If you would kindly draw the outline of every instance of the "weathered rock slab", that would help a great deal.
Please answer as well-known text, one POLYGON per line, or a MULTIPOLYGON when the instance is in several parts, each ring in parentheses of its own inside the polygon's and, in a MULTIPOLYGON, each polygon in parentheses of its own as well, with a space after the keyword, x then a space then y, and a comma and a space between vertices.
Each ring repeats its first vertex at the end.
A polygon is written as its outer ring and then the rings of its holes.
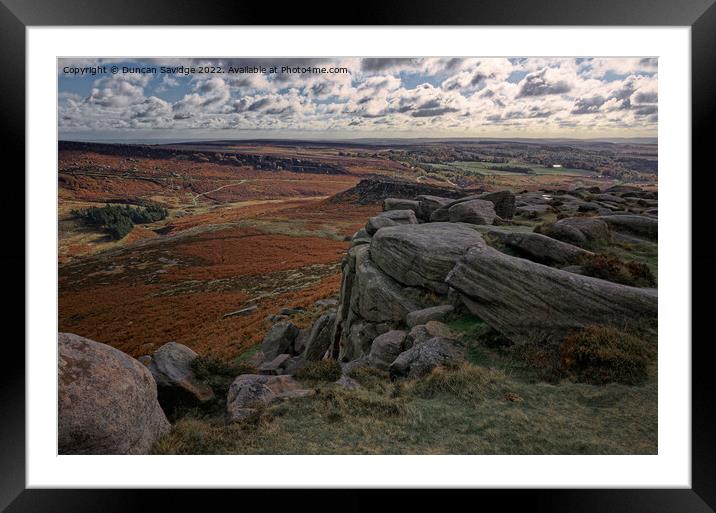
POLYGON ((474 246, 447 277, 447 282, 463 295, 463 301, 470 311, 515 343, 561 339, 569 330, 597 323, 621 327, 640 320, 656 318, 658 310, 657 290, 635 288, 548 267, 528 260, 507 255, 487 246, 474 246))
POLYGON ((569 265, 578 263, 584 258, 594 254, 577 246, 537 233, 512 231, 499 228, 477 226, 477 230, 485 234, 488 239, 496 241, 498 245, 503 245, 522 256, 536 262, 548 265, 569 265))

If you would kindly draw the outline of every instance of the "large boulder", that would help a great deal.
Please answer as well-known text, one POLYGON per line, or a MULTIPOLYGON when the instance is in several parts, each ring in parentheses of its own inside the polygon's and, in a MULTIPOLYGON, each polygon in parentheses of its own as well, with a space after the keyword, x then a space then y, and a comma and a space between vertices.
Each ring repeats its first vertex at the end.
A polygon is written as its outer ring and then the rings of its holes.
MULTIPOLYGON (((444 281, 446 276, 470 246, 477 244, 484 244, 481 235, 467 225, 452 223, 426 223, 424 224, 385 228, 376 233, 370 245, 370 259, 385 273, 402 284, 426 288, 440 294, 447 294, 448 288, 444 281)), ((413 308, 408 311, 418 310, 413 308)))
POLYGON ((433 212, 439 208, 453 202, 453 199, 449 198, 427 195, 421 195, 416 198, 419 204, 416 213, 417 217, 426 221, 430 220, 433 212))
POLYGON ((448 210, 449 222, 461 222, 479 225, 491 225, 497 216, 494 209, 494 204, 486 200, 477 199, 469 201, 463 202, 451 206, 448 210))
POLYGON ((303 356, 307 361, 316 361, 322 359, 332 342, 334 324, 336 320, 336 315, 334 311, 320 316, 313 325, 308 338, 303 356))
POLYGON ((585 249, 596 249, 605 245, 611 241, 611 232, 608 225, 602 218, 582 217, 572 217, 559 220, 551 226, 546 234, 553 238, 578 246, 585 249))
POLYGON ((392 379, 402 377, 419 378, 428 375, 437 365, 456 365, 465 360, 464 349, 449 339, 436 337, 422 343, 415 345, 398 356, 388 368, 392 379))
POLYGON ((452 305, 439 305, 411 312, 406 317, 406 325, 411 328, 417 325, 425 324, 432 320, 442 321, 451 313, 455 310, 452 305))
POLYGON ((147 454, 155 441, 169 430, 170 425, 157 399, 157 387, 151 373, 144 365, 123 352, 104 344, 69 333, 60 333, 58 337, 58 449, 60 454, 147 454))
POLYGON ((619 232, 625 232, 653 241, 658 241, 658 221, 654 218, 641 215, 624 215, 616 214, 614 215, 606 216, 599 218, 603 221, 613 230, 619 232))
POLYGON ((192 362, 199 356, 187 346, 174 342, 170 342, 163 345, 153 353, 151 362, 147 365, 157 384, 159 401, 166 413, 171 414, 177 406, 192 406, 209 400, 214 397, 213 391, 208 385, 197 380, 191 368, 192 362))
POLYGON ((236 378, 229 388, 227 396, 227 413, 229 421, 239 421, 249 416, 258 409, 275 401, 289 399, 309 395, 312 391, 302 389, 300 383, 291 377, 286 375, 273 376, 269 375, 246 374, 236 378))
MULTIPOLYGON (((436 300, 433 294, 428 294, 425 290, 414 287, 405 286, 405 281, 397 281, 377 267, 369 256, 369 247, 359 245, 356 249, 356 269, 352 287, 350 309, 364 319, 373 323, 388 322, 402 322, 408 312, 435 305, 436 300)), ((386 228, 379 231, 374 238, 387 231, 406 229, 410 226, 386 228)), ((371 249, 375 243, 371 243, 371 249)))
POLYGON ((477 226, 477 230, 485 234, 486 240, 494 245, 503 246, 515 253, 530 260, 548 265, 563 266, 577 264, 585 257, 594 254, 577 246, 534 232, 520 232, 498 228, 477 226))
POLYGON ((387 370, 391 364, 403 350, 406 336, 406 332, 399 330, 391 330, 375 338, 372 344, 369 356, 372 366, 380 369, 387 370))
POLYGON ((408 224, 417 224, 417 219, 414 212, 411 210, 391 210, 389 211, 382 212, 378 215, 370 218, 365 227, 367 233, 372 236, 381 228, 388 226, 392 226, 408 224))
POLYGON ((400 198, 386 198, 383 203, 383 211, 402 210, 408 210, 417 211, 419 206, 419 202, 415 200, 404 199, 400 198))
POLYGON ((528 260, 507 255, 486 245, 472 247, 447 277, 447 282, 463 295, 463 302, 470 311, 515 343, 561 339, 568 331, 591 324, 608 324, 620 327, 645 319, 656 318, 658 309, 657 290, 635 288, 552 268, 528 260))
POLYGON ((299 328, 290 322, 283 321, 274 324, 265 336, 262 342, 261 351, 264 353, 267 360, 272 360, 281 354, 288 353, 295 340, 299 333, 299 328))

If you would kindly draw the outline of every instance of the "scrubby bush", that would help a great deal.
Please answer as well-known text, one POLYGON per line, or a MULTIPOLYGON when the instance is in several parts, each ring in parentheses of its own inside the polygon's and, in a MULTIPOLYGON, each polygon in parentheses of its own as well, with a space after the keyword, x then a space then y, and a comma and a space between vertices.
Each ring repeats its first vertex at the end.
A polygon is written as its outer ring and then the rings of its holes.
POLYGON ((297 372, 296 377, 301 380, 306 380, 332 382, 341 378, 342 370, 340 363, 334 360, 322 360, 320 361, 313 362, 302 368, 297 372))
POLYGON ((564 340, 560 348, 560 361, 563 369, 577 381, 599 385, 614 382, 632 385, 642 383, 648 377, 648 365, 655 355, 655 348, 649 343, 628 333, 606 326, 593 325, 570 333, 564 340))
POLYGON ((214 416, 223 415, 226 407, 226 403, 229 387, 236 377, 245 374, 254 374, 257 372, 256 368, 247 362, 227 362, 212 356, 199 356, 192 361, 191 368, 196 379, 210 386, 214 393, 214 398, 206 403, 202 404, 199 410, 190 412, 202 416, 214 416))
POLYGON ((585 275, 602 279, 626 285, 641 287, 654 287, 656 284, 656 279, 646 264, 634 261, 625 261, 615 256, 606 254, 597 254, 583 258, 581 264, 583 271, 585 275))
POLYGON ((141 224, 154 222, 166 218, 168 213, 165 208, 157 206, 149 206, 145 208, 125 206, 111 205, 108 204, 103 207, 92 207, 81 210, 72 210, 71 214, 82 219, 89 224, 95 226, 105 229, 113 239, 120 240, 130 232, 135 224, 141 224))

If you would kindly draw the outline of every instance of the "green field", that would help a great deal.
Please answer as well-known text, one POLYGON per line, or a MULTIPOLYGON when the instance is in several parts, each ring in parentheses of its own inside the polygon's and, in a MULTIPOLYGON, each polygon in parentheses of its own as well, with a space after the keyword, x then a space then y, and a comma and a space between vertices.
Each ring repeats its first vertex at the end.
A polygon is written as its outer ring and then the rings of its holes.
POLYGON ((489 169, 493 167, 502 167, 517 166, 531 169, 537 175, 587 176, 594 173, 586 170, 571 168, 550 168, 529 164, 512 162, 503 164, 495 163, 472 161, 459 161, 443 164, 430 164, 431 168, 437 170, 444 170, 469 174, 490 175, 522 175, 516 171, 489 169))

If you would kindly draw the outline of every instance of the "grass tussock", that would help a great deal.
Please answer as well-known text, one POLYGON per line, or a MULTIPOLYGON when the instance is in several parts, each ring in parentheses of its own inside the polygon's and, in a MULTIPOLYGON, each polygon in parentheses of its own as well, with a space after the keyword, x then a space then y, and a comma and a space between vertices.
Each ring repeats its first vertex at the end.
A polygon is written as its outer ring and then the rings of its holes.
POLYGON ((377 393, 384 393, 390 389, 390 376, 388 371, 378 369, 370 367, 358 367, 351 370, 348 374, 348 376, 355 380, 364 388, 377 393))
POLYGON ((614 382, 632 385, 644 383, 648 376, 648 366, 655 357, 656 349, 653 344, 626 332, 605 326, 590 326, 582 330, 570 333, 565 339, 560 348, 560 359, 563 369, 572 376, 576 381, 599 385, 614 382))
POLYGON ((456 368, 437 367, 427 376, 421 379, 412 381, 407 387, 409 393, 421 398, 430 399, 442 395, 446 395, 469 401, 481 401, 489 397, 494 398, 505 394, 506 376, 501 370, 479 367, 468 364, 464 364, 456 368))
POLYGON ((297 372, 296 378, 303 381, 333 382, 341 378, 342 372, 341 364, 334 360, 320 360, 309 364, 297 372))

